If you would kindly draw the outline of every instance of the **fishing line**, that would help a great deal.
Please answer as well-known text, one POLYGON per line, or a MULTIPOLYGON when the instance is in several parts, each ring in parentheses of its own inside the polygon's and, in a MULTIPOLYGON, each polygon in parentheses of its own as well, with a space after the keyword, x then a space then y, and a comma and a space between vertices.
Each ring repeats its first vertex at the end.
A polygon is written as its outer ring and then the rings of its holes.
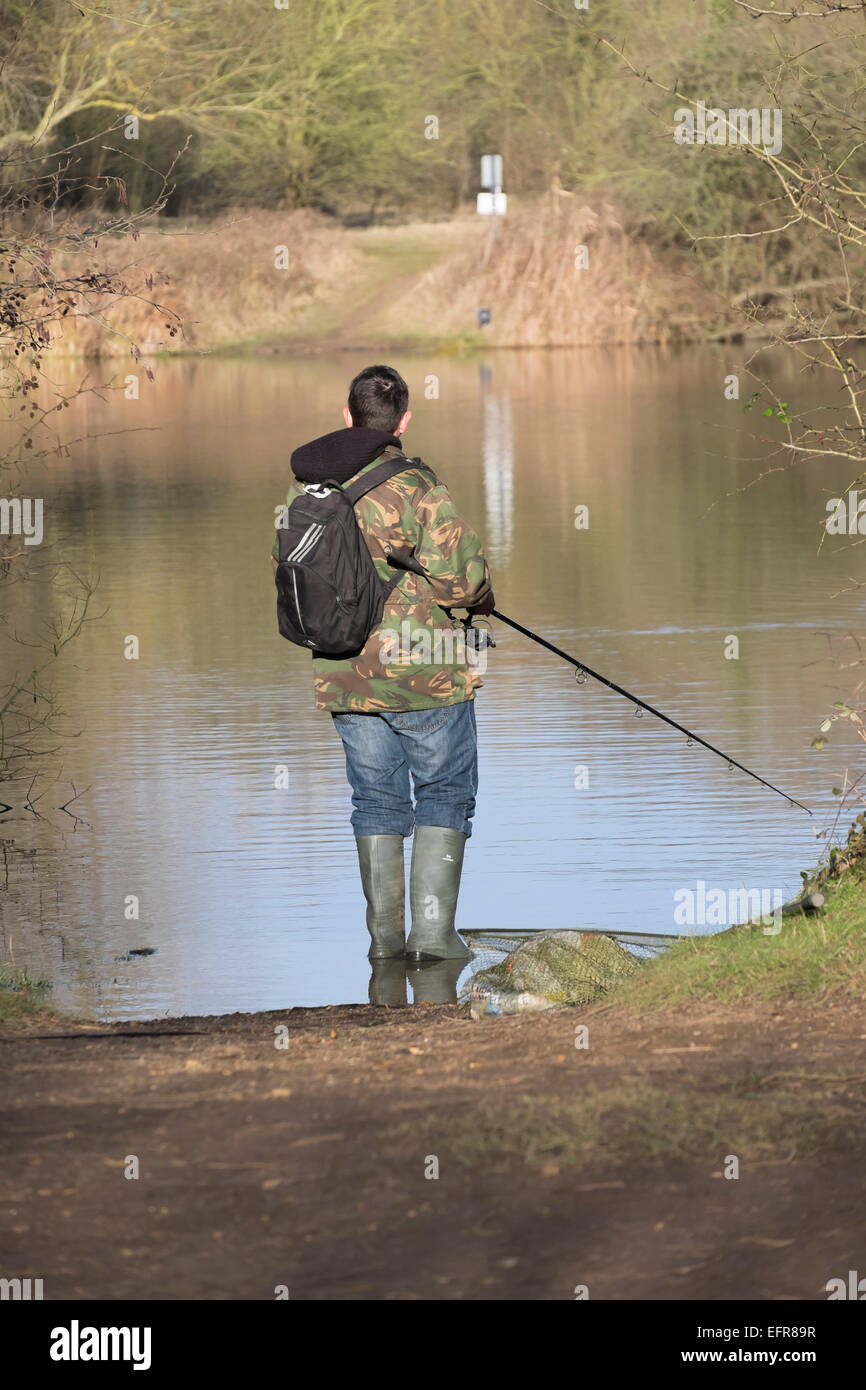
POLYGON ((713 745, 616 683, 605 677, 537 634, 494 608, 491 615, 572 665, 578 672, 577 681, 582 684, 588 676, 629 700, 635 705, 635 713, 639 718, 645 710, 686 736, 687 744, 698 743, 726 761, 730 771, 735 767, 788 801, 789 805, 798 807, 811 816, 812 812, 809 808, 713 745))

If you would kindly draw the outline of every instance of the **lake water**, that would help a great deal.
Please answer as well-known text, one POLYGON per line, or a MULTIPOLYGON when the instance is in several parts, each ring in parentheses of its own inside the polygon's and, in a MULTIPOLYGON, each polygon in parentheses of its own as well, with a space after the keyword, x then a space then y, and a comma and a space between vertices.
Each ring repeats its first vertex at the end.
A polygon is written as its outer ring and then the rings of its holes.
MULTIPOLYGON (((794 895, 838 803, 830 792, 857 746, 833 742, 822 754, 809 748, 825 710, 845 687, 825 655, 860 623, 857 594, 828 597, 846 586, 855 563, 844 538, 816 549, 826 502, 849 478, 816 463, 747 488, 781 429, 723 397, 724 376, 742 367, 738 348, 670 353, 599 350, 501 353, 475 359, 398 356, 415 412, 406 447, 437 469, 486 544, 499 608, 661 708, 815 809, 813 820, 622 700, 499 625, 478 701, 481 781, 474 835, 468 849, 457 925, 503 929, 586 926, 673 933, 677 890, 762 888, 794 895), (589 508, 589 529, 575 529, 576 507, 589 508), (739 658, 725 659, 728 637, 739 638, 739 658)), ((57 677, 69 728, 77 732, 39 782, 41 822, 24 810, 22 788, 6 789, 13 808, 0 819, 2 955, 52 978, 58 1003, 108 1019, 262 1009, 366 1000, 368 947, 340 743, 328 716, 314 711, 308 656, 277 636, 270 555, 273 510, 284 498, 290 451, 301 441, 338 427, 349 378, 368 358, 341 356, 160 362, 134 402, 117 389, 67 412, 66 434, 91 436, 26 487, 45 498, 45 542, 100 581, 93 612, 102 614, 62 656, 57 677), (79 822, 58 811, 76 787, 79 822), (127 635, 139 637, 139 660, 124 659, 127 635), (139 898, 140 920, 125 919, 129 895, 139 898), (136 947, 155 948, 151 957, 117 961, 136 947), (278 766, 288 767, 288 788, 274 788, 278 766)), ((773 366, 786 400, 818 399, 818 385, 790 375, 784 359, 773 366)), ((38 602, 17 587, 3 601, 38 602)))

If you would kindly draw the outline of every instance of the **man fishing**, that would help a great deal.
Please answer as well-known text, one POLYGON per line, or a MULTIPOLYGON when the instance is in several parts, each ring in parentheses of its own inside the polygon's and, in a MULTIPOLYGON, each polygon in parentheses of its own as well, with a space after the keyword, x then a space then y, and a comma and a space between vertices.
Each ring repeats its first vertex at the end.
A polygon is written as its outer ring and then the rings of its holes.
MULTIPOLYGON (((352 814, 373 962, 401 957, 415 963, 469 958, 470 953, 454 924, 466 841, 471 834, 477 787, 477 744, 474 697, 481 680, 451 608, 487 615, 495 607, 489 571, 476 533, 459 517, 446 487, 420 459, 404 459, 401 440, 411 419, 407 384, 394 368, 377 365, 365 368, 352 381, 343 415, 346 427, 300 446, 291 456, 293 478, 287 499, 288 515, 301 517, 292 535, 274 544, 273 557, 290 639, 314 648, 310 598, 324 591, 306 576, 328 524, 334 534, 335 519, 318 521, 314 506, 334 506, 335 483, 349 500, 384 594, 381 617, 354 655, 312 653, 316 708, 329 712, 343 743, 354 810, 352 814), (406 939, 404 841, 413 832, 409 893, 412 926, 406 939)), ((335 612, 341 609, 340 581, 334 580, 335 612)), ((350 545, 355 535, 342 531, 350 545)))

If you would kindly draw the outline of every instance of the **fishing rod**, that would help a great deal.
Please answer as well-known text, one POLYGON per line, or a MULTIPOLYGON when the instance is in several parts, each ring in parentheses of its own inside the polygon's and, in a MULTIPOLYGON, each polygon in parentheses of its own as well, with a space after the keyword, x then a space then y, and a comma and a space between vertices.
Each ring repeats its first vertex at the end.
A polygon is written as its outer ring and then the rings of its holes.
POLYGON ((534 632, 509 617, 497 609, 493 609, 491 615, 572 665, 578 672, 577 681, 582 684, 587 677, 591 677, 616 693, 620 694, 635 705, 635 714, 640 717, 644 709, 687 737, 687 744, 697 743, 727 761, 729 769, 736 767, 761 784, 787 800, 791 806, 797 806, 811 816, 812 812, 809 808, 713 745, 616 683, 608 679, 534 632))
MULTIPOLYGON (((588 676, 635 704, 635 714, 640 717, 644 709, 687 737, 687 744, 698 743, 727 762, 729 770, 735 767, 788 801, 789 805, 798 807, 811 816, 812 812, 809 808, 713 745, 616 683, 608 679, 536 633, 494 608, 489 616, 496 618, 576 668, 578 684, 583 684, 588 676)), ((429 576, 411 553, 386 546, 387 563, 395 567, 410 570, 429 580, 429 576)), ((474 628, 471 614, 462 622, 467 639, 477 646, 481 638, 488 646, 496 646, 485 630, 474 628)))

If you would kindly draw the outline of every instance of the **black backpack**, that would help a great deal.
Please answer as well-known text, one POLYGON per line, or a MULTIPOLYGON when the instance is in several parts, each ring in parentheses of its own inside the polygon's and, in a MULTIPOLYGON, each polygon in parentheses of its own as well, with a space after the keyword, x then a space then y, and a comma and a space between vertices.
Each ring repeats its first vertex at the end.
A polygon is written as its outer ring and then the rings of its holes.
POLYGON ((325 656, 346 657, 359 653, 381 620, 385 602, 402 576, 398 571, 388 582, 380 579, 353 508, 363 496, 394 476, 420 464, 420 460, 401 457, 387 460, 345 487, 332 480, 302 486, 304 491, 293 500, 278 531, 279 558, 276 573, 278 630, 285 639, 325 656))

